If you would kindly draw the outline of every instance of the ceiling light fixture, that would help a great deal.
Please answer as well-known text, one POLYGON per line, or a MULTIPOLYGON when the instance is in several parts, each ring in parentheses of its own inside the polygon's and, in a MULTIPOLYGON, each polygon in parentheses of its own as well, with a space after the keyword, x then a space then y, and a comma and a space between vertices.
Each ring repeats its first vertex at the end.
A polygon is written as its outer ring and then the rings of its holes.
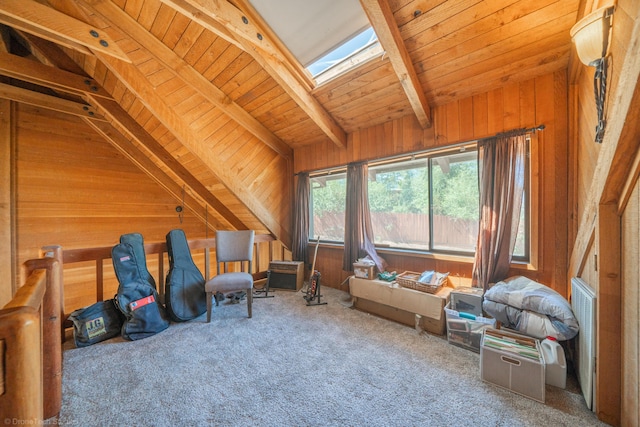
POLYGON ((595 67, 596 71, 594 77, 594 89, 598 119, 598 123, 596 129, 595 141, 600 144, 603 140, 606 123, 604 119, 604 106, 606 95, 607 73, 607 59, 614 6, 608 6, 600 8, 585 16, 574 25, 570 32, 572 39, 581 62, 586 65, 595 67))

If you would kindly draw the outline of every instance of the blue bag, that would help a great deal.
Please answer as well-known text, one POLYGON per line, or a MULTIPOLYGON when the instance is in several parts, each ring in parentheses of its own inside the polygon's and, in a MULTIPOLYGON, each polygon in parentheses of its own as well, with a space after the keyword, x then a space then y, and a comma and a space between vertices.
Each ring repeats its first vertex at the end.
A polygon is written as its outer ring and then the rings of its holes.
POLYGON ((74 339, 76 347, 81 348, 118 336, 121 332, 124 318, 116 306, 113 299, 98 302, 89 306, 76 310, 69 315, 69 320, 73 321, 74 329, 74 339))

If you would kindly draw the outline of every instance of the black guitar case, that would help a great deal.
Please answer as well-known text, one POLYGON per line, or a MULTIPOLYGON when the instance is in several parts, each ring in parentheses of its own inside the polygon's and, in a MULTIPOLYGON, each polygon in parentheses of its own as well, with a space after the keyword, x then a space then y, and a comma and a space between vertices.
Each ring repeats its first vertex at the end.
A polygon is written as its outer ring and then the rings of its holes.
POLYGON ((186 321, 196 318, 206 311, 205 279, 193 261, 185 234, 182 229, 173 229, 166 236, 167 251, 170 265, 165 284, 165 299, 167 310, 172 320, 177 321, 186 321))
POLYGON ((143 236, 139 233, 128 233, 120 236, 120 243, 125 244, 130 244, 134 251, 137 261, 137 265, 139 272, 140 278, 150 284, 157 290, 156 282, 152 275, 148 272, 146 261, 146 257, 144 247, 143 236))
POLYGON ((146 271, 146 265, 142 268, 136 254, 142 249, 135 249, 130 243, 120 243, 112 248, 112 260, 119 283, 118 291, 114 299, 118 308, 124 315, 125 319, 121 331, 122 337, 128 340, 139 340, 156 334, 168 328, 169 322, 163 307, 158 300, 158 296, 155 286, 141 276, 141 270, 146 271))

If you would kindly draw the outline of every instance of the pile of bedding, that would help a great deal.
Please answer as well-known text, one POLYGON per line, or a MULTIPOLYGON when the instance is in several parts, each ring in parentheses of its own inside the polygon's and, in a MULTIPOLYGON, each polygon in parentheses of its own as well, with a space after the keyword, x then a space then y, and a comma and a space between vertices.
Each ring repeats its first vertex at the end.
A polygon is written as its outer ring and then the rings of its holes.
POLYGON ((486 292, 484 296, 483 307, 484 311, 499 321, 506 327, 536 338, 542 339, 548 336, 554 337, 558 340, 568 340, 574 337, 578 332, 579 326, 568 301, 553 289, 522 276, 516 276, 497 283, 486 292))

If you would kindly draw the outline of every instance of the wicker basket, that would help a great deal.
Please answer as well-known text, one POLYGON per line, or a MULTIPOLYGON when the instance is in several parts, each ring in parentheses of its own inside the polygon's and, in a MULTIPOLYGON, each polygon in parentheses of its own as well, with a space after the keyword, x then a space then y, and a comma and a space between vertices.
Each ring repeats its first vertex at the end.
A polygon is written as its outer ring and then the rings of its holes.
POLYGON ((396 280, 401 286, 423 292, 432 293, 436 293, 446 283, 448 274, 446 275, 442 275, 439 273, 433 273, 442 279, 437 280, 435 284, 427 284, 419 282, 418 281, 422 273, 413 272, 409 271, 405 271, 397 276, 396 280))

